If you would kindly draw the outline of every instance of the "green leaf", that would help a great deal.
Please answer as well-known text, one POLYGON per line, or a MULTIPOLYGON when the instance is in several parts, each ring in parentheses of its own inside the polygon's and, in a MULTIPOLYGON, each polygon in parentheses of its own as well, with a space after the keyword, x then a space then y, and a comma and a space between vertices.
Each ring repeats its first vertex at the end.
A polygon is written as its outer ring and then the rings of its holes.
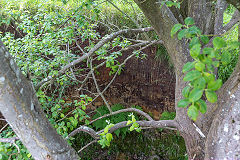
POLYGON ((194 88, 204 89, 206 85, 206 80, 203 78, 205 77, 201 77, 197 79, 193 82, 194 88))
POLYGON ((201 99, 200 99, 196 102, 199 106, 199 108, 200 112, 204 114, 204 112, 205 114, 207 110, 207 106, 205 101, 201 99))
POLYGON ((205 76, 203 76, 207 83, 213 80, 215 80, 215 76, 214 75, 207 72, 206 73, 205 71, 203 75, 205 76))
POLYGON ((215 58, 215 53, 213 48, 209 48, 207 47, 203 49, 203 54, 209 55, 211 59, 212 58, 215 58))
POLYGON ((118 138, 120 134, 120 129, 119 129, 113 132, 117 135, 118 138))
POLYGON ((139 133, 140 131, 141 133, 141 129, 139 128, 134 129, 139 133))
POLYGON ((129 130, 132 131, 135 129, 134 126, 131 126, 129 130))
POLYGON ((139 124, 135 122, 136 123, 133 123, 134 128, 138 128, 139 126, 139 124))
POLYGON ((196 106, 192 105, 188 108, 187 115, 188 113, 188 115, 192 120, 196 121, 199 113, 198 114, 198 110, 196 106))
POLYGON ((200 37, 201 41, 205 44, 208 44, 209 40, 209 38, 207 36, 203 35, 200 37))
POLYGON ((193 46, 190 50, 190 55, 194 58, 198 58, 196 57, 200 54, 201 48, 201 44, 197 44, 193 46))
POLYGON ((204 60, 201 61, 205 64, 212 65, 212 58, 209 57, 205 57, 204 60))
MULTIPOLYGON (((201 34, 201 30, 197 27, 195 26, 193 26, 188 29, 188 33, 191 35, 196 35, 201 34)), ((188 38, 190 38, 189 36, 188 38)))
POLYGON ((198 38, 199 37, 196 37, 192 38, 192 39, 189 44, 189 48, 191 49, 194 45, 199 44, 200 44, 200 42, 198 38))
POLYGON ((215 91, 221 88, 222 84, 222 80, 220 79, 219 79, 215 81, 210 81, 208 84, 208 88, 207 89, 214 91, 215 91))
POLYGON ((205 64, 201 62, 197 62, 195 65, 195 69, 201 72, 202 71, 205 69, 205 64))
POLYGON ((175 4, 175 3, 171 1, 167 1, 165 2, 166 6, 171 7, 175 4))
POLYGON ((214 48, 219 49, 227 46, 226 42, 220 37, 215 37, 217 38, 214 38, 213 42, 214 48))
POLYGON ((207 64, 207 65, 208 72, 209 70, 212 74, 214 71, 214 66, 213 68, 212 64, 207 64))
POLYGON ((132 122, 133 121, 128 120, 126 125, 130 125, 132 122))
POLYGON ((133 123, 136 122, 135 116, 132 116, 132 121, 133 123))
POLYGON ((187 62, 184 66, 182 72, 184 73, 192 69, 193 67, 194 69, 194 66, 195 62, 187 62))
POLYGON ((234 42, 229 42, 229 48, 232 49, 238 49, 239 46, 240 48, 240 42, 236 41, 232 41, 234 42))
POLYGON ((104 133, 108 133, 108 128, 109 130, 108 126, 104 128, 104 133))
POLYGON ((113 137, 111 133, 107 133, 106 136, 107 141, 111 142, 110 141, 114 138, 113 137))
POLYGON ((205 93, 208 101, 211 103, 215 103, 217 100, 217 96, 215 92, 213 91, 206 91, 205 93))
POLYGON ((171 32, 171 37, 173 37, 173 35, 177 33, 182 27, 184 25, 180 24, 175 24, 172 29, 171 32))
POLYGON ((190 86, 186 86, 183 90, 182 93, 185 98, 188 98, 191 87, 190 86))
POLYGON ((201 77, 201 73, 198 71, 194 70, 189 72, 188 72, 183 79, 185 81, 192 81, 200 77, 201 77))
POLYGON ((189 95, 189 99, 191 102, 195 102, 201 98, 203 93, 203 90, 198 88, 194 88, 190 93, 189 95))
POLYGON ((181 30, 178 34, 178 39, 181 40, 182 40, 182 37, 183 39, 186 35, 188 31, 187 29, 185 29, 181 30))
POLYGON ((178 101, 178 107, 183 108, 187 107, 191 102, 187 99, 180 99, 182 100, 178 101))
POLYGON ((221 56, 221 60, 224 65, 225 65, 231 62, 231 55, 228 51, 224 51, 221 56))
POLYGON ((219 67, 220 64, 219 61, 213 61, 212 63, 214 67, 217 67, 215 68, 219 67))
POLYGON ((193 18, 189 17, 187 17, 184 21, 186 25, 193 25, 195 23, 193 18))
POLYGON ((83 105, 82 108, 84 110, 86 110, 86 105, 83 105))

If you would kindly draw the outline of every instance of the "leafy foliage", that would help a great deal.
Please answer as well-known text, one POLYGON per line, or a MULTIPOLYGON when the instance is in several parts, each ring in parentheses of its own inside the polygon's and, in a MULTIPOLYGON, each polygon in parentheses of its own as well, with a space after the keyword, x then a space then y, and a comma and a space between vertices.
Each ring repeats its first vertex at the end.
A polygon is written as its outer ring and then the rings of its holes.
POLYGON ((104 128, 104 132, 103 132, 99 134, 100 136, 100 140, 98 142, 102 147, 103 148, 106 146, 108 146, 109 148, 110 144, 111 140, 112 142, 113 136, 111 133, 108 133, 109 129, 115 125, 113 124, 111 124, 111 123, 107 121, 109 124, 104 128))
POLYGON ((178 32, 177 36, 180 41, 184 38, 189 39, 190 43, 189 42, 190 53, 191 57, 195 60, 193 62, 189 62, 185 64, 182 70, 183 73, 186 73, 183 79, 184 81, 188 82, 188 86, 183 89, 182 93, 185 98, 179 101, 177 105, 184 108, 189 106, 187 113, 192 120, 196 121, 200 111, 201 113, 205 113, 207 109, 207 105, 203 99, 203 92, 210 103, 215 103, 217 100, 217 96, 216 91, 221 88, 222 84, 222 80, 216 77, 214 68, 216 68, 220 65, 225 65, 230 63, 231 55, 229 52, 238 48, 239 46, 239 42, 233 42, 228 45, 223 38, 219 37, 215 37, 213 40, 213 47, 204 47, 204 45, 208 44, 209 40, 207 36, 201 34, 201 31, 198 27, 194 26, 194 20, 188 16, 185 20, 185 25, 179 24, 174 25, 171 31, 171 37, 178 32))
POLYGON ((131 124, 131 127, 129 129, 130 131, 137 130, 135 131, 139 132, 141 131, 141 127, 139 125, 136 121, 136 119, 134 115, 132 114, 134 113, 132 113, 128 116, 132 118, 132 120, 128 120, 126 126, 127 124, 127 126, 131 124))
MULTIPOLYGON (((104 129, 108 124, 107 125, 107 121, 109 121, 114 124, 124 121, 129 120, 131 120, 129 116, 128 117, 129 113, 126 112, 120 113, 119 114, 104 118, 97 121, 92 124, 95 129, 96 127, 96 130, 100 129, 104 129)), ((97 113, 91 118, 96 119, 102 116, 106 114, 110 114, 107 108, 108 107, 102 106, 96 109, 96 111, 97 113)), ((120 134, 123 139, 124 139, 127 133, 130 133, 127 127, 119 129, 114 132, 119 138, 120 134)), ((111 107, 111 108, 113 112, 116 111, 123 109, 125 107, 120 104, 116 104, 111 107)), ((138 120, 139 120, 139 118, 135 113, 134 115, 135 119, 138 120)), ((142 109, 138 106, 134 106, 138 109, 142 109)))
MULTIPOLYGON (((15 145, 8 143, 1 143, 0 141, 0 159, 3 160, 7 160, 11 159, 18 160, 24 160, 22 159, 32 160, 32 156, 31 155, 24 146, 19 139, 18 141, 17 139, 16 144, 19 148, 19 152, 18 150, 15 146, 15 145)), ((15 135, 15 134, 11 128, 9 128, 1 132, 0 138, 7 138, 14 137, 15 135)))

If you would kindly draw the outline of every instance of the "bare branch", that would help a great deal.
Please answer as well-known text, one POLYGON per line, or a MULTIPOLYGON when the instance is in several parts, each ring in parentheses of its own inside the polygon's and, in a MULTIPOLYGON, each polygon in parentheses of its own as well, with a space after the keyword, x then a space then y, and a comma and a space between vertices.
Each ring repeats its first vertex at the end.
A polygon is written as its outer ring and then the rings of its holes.
MULTIPOLYGON (((111 114, 112 112, 112 110, 106 99, 103 95, 99 88, 97 81, 95 76, 94 71, 91 72, 94 82, 95 86, 99 95, 100 95, 108 109, 111 114)), ((92 71, 93 69, 92 65, 92 61, 90 61, 90 66, 92 71)))
POLYGON ((153 119, 146 113, 138 109, 134 108, 129 108, 125 109, 119 110, 115 112, 110 113, 112 114, 107 114, 91 121, 90 124, 91 124, 96 121, 101 119, 107 117, 121 113, 126 112, 134 112, 138 113, 138 114, 143 116, 149 120, 149 121, 153 121, 153 119))
POLYGON ((0 133, 8 126, 8 122, 4 127, 1 128, 0 133))
POLYGON ((92 144, 97 142, 97 140, 94 140, 92 141, 80 149, 78 152, 79 153, 88 147, 92 144))
POLYGON ((0 142, 7 143, 15 143, 16 140, 20 140, 19 139, 18 137, 12 137, 10 138, 0 138, 0 142))
POLYGON ((125 34, 130 32, 135 33, 141 33, 151 31, 154 29, 151 27, 146 27, 148 28, 132 29, 127 29, 121 30, 117 32, 111 34, 107 36, 100 41, 92 48, 90 50, 87 54, 85 54, 77 59, 66 65, 57 73, 59 74, 54 76, 49 76, 42 80, 36 87, 36 91, 44 84, 52 79, 60 76, 65 73, 65 71, 71 67, 72 67, 81 62, 89 57, 96 51, 100 48, 106 43, 110 41, 115 38, 121 34, 125 34))
POLYGON ((67 140, 70 136, 71 137, 75 135, 80 132, 84 132, 89 134, 89 135, 95 139, 98 139, 99 137, 99 136, 93 129, 86 126, 80 126, 80 127, 71 132, 66 138, 67 140))

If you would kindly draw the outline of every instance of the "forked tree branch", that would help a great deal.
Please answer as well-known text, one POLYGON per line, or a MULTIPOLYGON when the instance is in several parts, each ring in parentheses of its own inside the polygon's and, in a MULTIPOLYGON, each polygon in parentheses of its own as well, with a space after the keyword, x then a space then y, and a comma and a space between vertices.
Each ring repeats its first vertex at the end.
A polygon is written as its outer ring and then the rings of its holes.
MULTIPOLYGON (((178 129, 179 127, 178 123, 174 120, 163 120, 157 121, 151 120, 153 121, 136 121, 139 125, 140 127, 149 128, 164 128, 168 129, 170 128, 174 128, 178 129)), ((95 139, 99 139, 100 136, 98 135, 103 132, 104 132, 104 129, 101 130, 97 132, 90 128, 86 126, 81 126, 69 134, 69 136, 67 138, 71 137, 79 133, 79 132, 83 132, 87 133, 93 137, 95 139)), ((107 131, 110 133, 112 133, 117 130, 121 128, 128 127, 132 125, 126 125, 127 123, 127 121, 123 121, 116 124, 107 131)))

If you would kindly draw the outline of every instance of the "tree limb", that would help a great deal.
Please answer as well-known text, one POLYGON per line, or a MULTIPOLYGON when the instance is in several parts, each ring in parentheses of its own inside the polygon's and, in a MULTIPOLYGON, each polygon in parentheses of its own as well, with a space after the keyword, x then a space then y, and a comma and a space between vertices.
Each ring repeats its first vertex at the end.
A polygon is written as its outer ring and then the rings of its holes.
MULTIPOLYGON (((151 120, 153 121, 136 121, 139 125, 140 127, 157 128, 174 128, 178 129, 179 125, 178 124, 175 120, 163 120, 157 121, 151 120)), ((75 135, 80 132, 85 132, 92 136, 95 139, 99 139, 100 136, 98 135, 103 132, 104 132, 104 129, 101 130, 97 132, 90 128, 85 126, 80 126, 80 127, 76 129, 72 132, 71 132, 67 138, 71 137, 75 135)), ((130 125, 126 125, 127 123, 127 121, 123 121, 116 124, 114 124, 114 126, 110 128, 108 132, 111 133, 112 133, 118 129, 130 126, 131 124, 130 125)))
POLYGON ((80 132, 84 132, 89 134, 89 135, 95 139, 98 139, 99 137, 99 136, 96 131, 93 130, 93 129, 86 126, 80 126, 80 127, 71 132, 66 138, 67 140, 70 136, 71 137, 75 135, 80 132))
POLYGON ((10 138, 0 138, 0 142, 7 143, 15 143, 16 140, 20 140, 19 139, 18 137, 12 137, 10 138))
POLYGON ((91 124, 96 121, 101 119, 107 117, 117 114, 125 112, 134 112, 138 113, 138 114, 143 116, 149 120, 149 121, 153 121, 153 119, 146 113, 138 109, 134 108, 126 108, 128 109, 124 109, 114 112, 110 113, 112 114, 107 114, 100 117, 91 121, 90 124, 91 124))

